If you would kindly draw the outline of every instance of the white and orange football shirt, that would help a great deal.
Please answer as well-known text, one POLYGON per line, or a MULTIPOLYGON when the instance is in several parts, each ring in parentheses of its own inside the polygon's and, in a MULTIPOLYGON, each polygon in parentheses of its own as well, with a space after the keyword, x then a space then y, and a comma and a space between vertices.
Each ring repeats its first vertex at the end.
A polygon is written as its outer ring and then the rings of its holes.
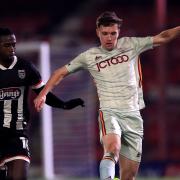
POLYGON ((153 42, 152 37, 145 37, 141 38, 135 37, 123 37, 118 40, 117 47, 111 51, 107 51, 101 47, 95 47, 88 50, 82 53, 71 61, 70 63, 66 65, 67 70, 71 73, 75 72, 82 69, 87 69, 92 76, 94 80, 96 85, 100 103, 100 109, 112 109, 125 112, 138 110, 144 107, 142 90, 139 85, 140 71, 136 68, 138 68, 138 58, 141 53, 149 49, 153 49, 153 42))

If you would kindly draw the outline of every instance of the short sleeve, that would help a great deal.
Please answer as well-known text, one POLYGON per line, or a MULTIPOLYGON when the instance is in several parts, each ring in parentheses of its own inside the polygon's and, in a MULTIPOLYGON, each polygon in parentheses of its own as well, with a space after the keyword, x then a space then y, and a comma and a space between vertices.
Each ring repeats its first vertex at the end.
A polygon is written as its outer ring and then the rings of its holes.
POLYGON ((31 85, 32 89, 37 89, 43 86, 44 84, 42 81, 42 80, 41 76, 39 72, 36 68, 32 63, 28 63, 27 69, 28 75, 28 82, 30 87, 31 85))
POLYGON ((81 70, 85 68, 85 63, 83 61, 85 60, 85 56, 84 53, 82 53, 79 55, 71 61, 70 62, 69 64, 65 65, 65 66, 69 72, 70 73, 71 73, 81 70))
POLYGON ((131 39, 136 52, 138 53, 136 54, 139 54, 149 49, 152 49, 153 47, 153 39, 150 35, 149 37, 132 37, 131 39))

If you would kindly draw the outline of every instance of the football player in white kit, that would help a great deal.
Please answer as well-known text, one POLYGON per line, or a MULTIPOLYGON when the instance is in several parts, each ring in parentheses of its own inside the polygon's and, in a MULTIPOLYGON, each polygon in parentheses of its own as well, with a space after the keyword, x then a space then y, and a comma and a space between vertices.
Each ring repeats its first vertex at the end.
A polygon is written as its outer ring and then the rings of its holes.
POLYGON ((114 178, 115 174, 115 165, 118 161, 120 165, 120 180, 134 180, 138 171, 139 166, 141 159, 143 131, 143 122, 139 110, 143 107, 142 94, 142 90, 139 86, 139 73, 141 69, 137 70, 139 54, 149 49, 166 43, 176 38, 180 33, 180 26, 166 30, 155 36, 143 37, 125 37, 119 38, 120 28, 123 21, 113 12, 103 12, 97 19, 96 23, 97 27, 96 32, 101 44, 99 47, 94 47, 82 53, 75 58, 68 64, 56 70, 50 78, 46 85, 34 102, 35 106, 38 111, 42 108, 46 98, 46 94, 66 76, 71 73, 84 69, 88 70, 93 78, 97 87, 97 91, 100 103, 99 112, 99 122, 100 136, 104 149, 104 155, 101 161, 99 170, 101 180, 110 180, 114 178))

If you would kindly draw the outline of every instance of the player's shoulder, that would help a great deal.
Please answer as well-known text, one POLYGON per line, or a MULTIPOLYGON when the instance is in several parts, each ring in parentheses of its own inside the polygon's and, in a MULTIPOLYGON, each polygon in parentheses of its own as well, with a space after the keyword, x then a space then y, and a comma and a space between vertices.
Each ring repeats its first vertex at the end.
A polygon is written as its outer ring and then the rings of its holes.
POLYGON ((100 47, 93 47, 89 48, 89 49, 85 51, 85 54, 95 54, 101 52, 101 51, 100 47))
POLYGON ((29 64, 31 63, 29 62, 23 58, 18 56, 17 57, 17 62, 20 64, 26 64, 24 65, 29 64))
POLYGON ((118 39, 118 47, 122 47, 127 48, 133 47, 135 42, 137 41, 137 37, 122 37, 118 39))
POLYGON ((18 66, 26 68, 31 68, 33 65, 31 62, 21 57, 17 57, 17 62, 18 66))
POLYGON ((88 49, 81 53, 80 56, 85 58, 85 59, 94 55, 98 53, 99 53, 99 51, 98 47, 92 47, 88 49))
POLYGON ((122 37, 118 39, 118 42, 125 43, 133 41, 138 37, 122 37))
POLYGON ((128 43, 129 42, 130 43, 136 41, 143 41, 147 39, 152 38, 151 36, 139 37, 134 36, 130 37, 122 37, 118 39, 118 42, 123 42, 128 43))

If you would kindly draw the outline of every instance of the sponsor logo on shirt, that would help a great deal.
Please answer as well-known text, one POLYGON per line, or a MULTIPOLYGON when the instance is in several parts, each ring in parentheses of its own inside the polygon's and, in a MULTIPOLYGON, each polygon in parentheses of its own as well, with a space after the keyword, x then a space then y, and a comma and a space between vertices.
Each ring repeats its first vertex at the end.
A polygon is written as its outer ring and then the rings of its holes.
POLYGON ((5 100, 15 100, 19 98, 21 94, 21 93, 20 89, 16 88, 12 87, 14 88, 6 88, 0 89, 0 101, 5 100))
POLYGON ((115 65, 126 62, 130 59, 129 58, 127 55, 119 55, 115 57, 112 57, 103 61, 96 63, 96 65, 98 69, 99 72, 102 71, 100 70, 110 66, 115 65))

